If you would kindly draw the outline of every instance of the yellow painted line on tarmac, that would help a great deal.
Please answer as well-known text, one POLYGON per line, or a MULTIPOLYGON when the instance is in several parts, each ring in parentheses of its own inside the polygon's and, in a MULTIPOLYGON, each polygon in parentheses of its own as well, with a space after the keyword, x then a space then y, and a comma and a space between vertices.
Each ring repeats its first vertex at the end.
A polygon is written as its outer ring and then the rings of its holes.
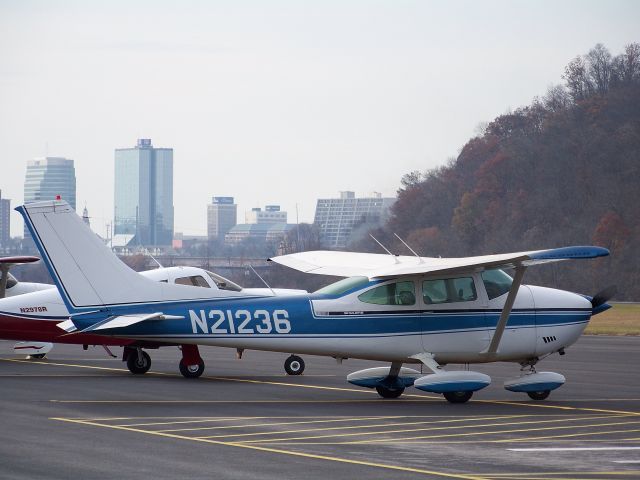
MULTIPOLYGON (((582 471, 578 472, 574 471, 564 471, 540 472, 540 474, 549 475, 573 475, 577 474, 584 475, 621 475, 640 474, 640 470, 620 470, 616 471, 588 471, 584 472, 582 471)), ((484 473, 483 476, 490 478, 517 477, 527 477, 533 474, 532 472, 519 472, 515 473, 484 473)))
MULTIPOLYGON (((456 426, 450 426, 418 428, 393 430, 384 430, 372 432, 358 432, 352 433, 299 437, 291 437, 275 439, 253 440, 247 440, 246 443, 256 443, 273 442, 297 440, 307 440, 319 438, 326 438, 356 436, 363 436, 384 434, 444 430, 474 428, 535 424, 564 422, 613 418, 620 418, 620 416, 605 416, 594 418, 583 418, 544 420, 540 420, 492 423, 488 424, 471 424, 456 426)), ((439 435, 424 437, 410 437, 413 438, 438 438, 439 435)), ((553 427, 556 428, 572 428, 573 424, 565 427, 553 427)), ((380 441, 378 440, 372 440, 371 442, 380 441)), ((473 435, 473 433, 468 433, 467 435, 473 435)), ((458 436, 464 434, 454 434, 458 436)), ((398 440, 404 440, 403 437, 398 440)), ((387 441, 388 439, 382 440, 387 441)))
MULTIPOLYGON (((125 427, 153 426, 168 425, 181 424, 213 422, 234 421, 241 420, 245 417, 218 417, 214 418, 207 418, 196 420, 188 420, 165 422, 156 422, 142 423, 122 424, 118 424, 118 426, 125 427)), ((167 431, 165 430, 156 430, 159 431, 167 431)))
MULTIPOLYGON (((130 373, 128 369, 117 368, 111 367, 103 367, 86 365, 72 364, 52 362, 46 360, 38 361, 37 365, 62 366, 78 368, 90 369, 106 371, 110 371, 130 373)), ((11 359, 0 358, 1 361, 20 363, 25 363, 34 365, 34 362, 29 360, 11 359)))
MULTIPOLYGON (((395 445, 456 445, 474 444, 485 445, 489 443, 495 443, 490 440, 483 439, 473 440, 438 440, 428 439, 411 441, 407 440, 396 441, 393 439, 386 439, 388 440, 376 442, 377 444, 382 445, 388 444, 395 445)), ((307 445, 322 446, 355 445, 355 442, 342 442, 336 441, 316 442, 294 441, 292 442, 277 442, 278 446, 303 446, 307 445)), ((533 444, 539 443, 544 445, 567 444, 575 445, 575 440, 571 439, 560 439, 556 440, 539 440, 529 442, 533 444)), ((599 443, 600 445, 608 440, 596 439, 588 439, 584 438, 579 440, 581 443, 586 442, 599 443)), ((626 441, 623 439, 613 439, 608 442, 621 442, 626 441)), ((365 446, 370 442, 363 442, 362 445, 365 446)))
POLYGON ((83 374, 80 373, 76 374, 0 374, 0 378, 58 378, 63 377, 92 378, 105 378, 105 375, 95 374, 83 374))
POLYGON ((567 477, 567 475, 608 476, 628 476, 640 474, 640 471, 634 470, 630 470, 626 471, 622 470, 620 471, 600 471, 584 472, 580 471, 560 472, 541 472, 536 475, 545 475, 543 476, 534 476, 537 474, 531 472, 524 474, 520 473, 514 474, 482 474, 488 479, 500 479, 507 480, 511 479, 524 480, 549 480, 552 476, 558 480, 585 480, 585 477, 567 477))
MULTIPOLYGON (((398 418, 403 418, 401 417, 346 417, 338 419, 332 419, 304 421, 280 422, 271 423, 251 424, 229 425, 222 426, 204 427, 159 430, 157 431, 168 432, 191 431, 230 429, 239 428, 249 428, 271 426, 280 426, 287 425, 329 423, 356 421, 379 420, 398 418)), ((220 436, 215 436, 199 437, 202 438, 212 438, 225 437, 225 435, 220 436)), ((324 430, 337 428, 341 427, 335 427, 331 428, 320 428, 320 430, 324 430)), ((366 428, 360 425, 351 428, 366 428)), ((247 436, 252 434, 243 434, 247 436)), ((232 437, 237 435, 228 435, 232 437)), ((314 431, 319 429, 315 428, 314 431)), ((265 419, 269 419, 267 416, 265 419)))
MULTIPOLYGON (((503 440, 496 440, 490 442, 492 443, 525 443, 532 440, 538 441, 543 440, 553 439, 560 438, 566 438, 584 436, 602 435, 622 433, 633 433, 640 432, 640 429, 633 429, 629 430, 625 430, 603 431, 580 433, 557 435, 551 436, 533 437, 529 440, 530 439, 503 440)), ((608 424, 611 425, 617 425, 615 424, 608 424)), ((638 423, 637 421, 632 423, 638 423)))
POLYGON ((551 404, 509 401, 497 400, 483 400, 474 400, 473 403, 486 403, 502 405, 509 405, 526 407, 530 407, 550 409, 555 409, 571 411, 581 411, 597 413, 605 413, 623 415, 631 415, 640 416, 640 412, 634 411, 626 411, 603 409, 579 407, 567 406, 551 404))
POLYGON ((127 431, 163 437, 230 447, 240 448, 305 458, 328 461, 347 464, 366 466, 376 468, 399 471, 464 480, 487 480, 480 476, 443 472, 371 462, 332 456, 320 455, 308 453, 240 444, 185 436, 170 433, 149 431, 133 428, 114 425, 107 425, 94 422, 57 417, 53 417, 49 419, 59 421, 127 431))
POLYGON ((288 400, 276 399, 254 400, 150 400, 66 400, 52 399, 48 401, 52 403, 69 404, 272 404, 357 404, 396 405, 404 403, 428 403, 433 401, 428 399, 422 400, 395 400, 392 402, 385 402, 378 399, 363 399, 327 400, 288 400))
MULTIPOLYGON (((409 443, 413 440, 436 438, 444 438, 473 436, 496 435, 540 431, 554 430, 570 428, 574 429, 585 428, 591 428, 622 425, 637 424, 639 422, 619 422, 598 424, 582 425, 555 426, 525 429, 505 430, 474 432, 423 436, 405 437, 390 439, 380 439, 366 440, 351 442, 344 442, 344 444, 365 444, 394 441, 405 441, 409 443)), ((549 423, 552 421, 542 421, 538 422, 522 422, 513 424, 542 423, 549 423)), ((487 440, 491 443, 496 443, 498 440, 487 440)))
MULTIPOLYGON (((470 420, 468 419, 454 419, 450 420, 434 421, 428 422, 424 421, 420 422, 375 424, 376 425, 359 425, 319 428, 302 429, 285 431, 261 432, 222 435, 199 437, 202 438, 225 438, 283 434, 309 432, 358 429, 387 427, 426 424, 431 425, 445 423, 458 423, 470 420)), ((480 417, 473 420, 480 420, 478 421, 489 420, 503 419, 503 416, 495 417, 480 417)), ((256 427, 265 426, 277 425, 279 424, 267 424, 255 425, 256 427)), ((359 416, 352 419, 342 421, 353 421, 360 420, 359 416)), ((472 428, 474 425, 467 425, 460 428, 472 428)), ((213 427, 217 429, 223 429, 229 427, 213 427)), ((521 416, 509 416, 513 419, 521 416)), ((374 432, 366 434, 375 434, 380 432, 374 432)), ((357 433, 344 435, 359 435, 357 433)), ((316 423, 314 422, 299 422, 302 423, 316 423)), ((286 425, 288 423, 283 423, 279 425, 286 425)), ((326 435, 329 437, 335 436, 333 435, 326 435)), ((239 426, 236 428, 241 428, 244 426, 239 426)), ((452 428, 450 427, 440 427, 443 428, 452 428)), ((267 441, 266 439, 259 442, 267 441)), ((403 432, 408 430, 402 430, 403 432)))

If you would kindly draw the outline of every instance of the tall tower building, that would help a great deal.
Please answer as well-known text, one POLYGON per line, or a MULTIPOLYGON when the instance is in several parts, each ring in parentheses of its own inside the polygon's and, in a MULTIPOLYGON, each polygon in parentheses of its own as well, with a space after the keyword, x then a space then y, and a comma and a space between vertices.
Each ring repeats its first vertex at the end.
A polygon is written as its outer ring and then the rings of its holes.
POLYGON ((315 214, 314 223, 319 229, 321 242, 324 246, 332 248, 344 248, 349 241, 355 227, 361 224, 380 224, 386 219, 390 208, 396 200, 395 198, 385 198, 379 193, 375 192, 369 197, 356 198, 355 193, 351 191, 344 191, 340 193, 340 198, 324 199, 318 199, 315 214))
POLYGON ((173 185, 173 148, 153 148, 150 139, 139 139, 135 148, 115 149, 115 189, 114 234, 127 234, 135 236, 132 242, 136 244, 156 246, 172 244, 174 224, 173 185))
MULTIPOLYGON (((76 209, 76 182, 74 160, 68 159, 61 157, 45 157, 28 161, 24 186, 24 202, 25 204, 37 201, 46 200, 53 200, 59 197, 69 203, 72 208, 76 209)), ((25 225, 25 238, 30 238, 30 235, 25 225)))
POLYGON ((10 239, 10 199, 6 199, 2 198, 1 189, 0 192, 0 247, 4 247, 8 246, 10 239))
POLYGON ((207 206, 207 226, 208 240, 213 241, 223 239, 226 233, 237 224, 237 204, 234 203, 234 197, 212 197, 212 203, 207 206))

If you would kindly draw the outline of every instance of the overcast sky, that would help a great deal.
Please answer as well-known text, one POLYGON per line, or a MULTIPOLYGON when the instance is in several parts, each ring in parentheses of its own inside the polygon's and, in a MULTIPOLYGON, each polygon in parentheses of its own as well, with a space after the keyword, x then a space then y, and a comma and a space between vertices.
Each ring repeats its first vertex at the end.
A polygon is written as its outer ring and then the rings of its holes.
MULTIPOLYGON (((400 1, 130 1, 0 1, 0 188, 14 208, 22 202, 26 162, 39 156, 63 156, 75 160, 78 210, 88 207, 94 229, 100 234, 113 215, 114 148, 133 147, 137 138, 151 138, 155 147, 174 147, 175 232, 206 235, 206 205, 214 195, 235 196, 241 223, 246 209, 280 203, 294 223, 297 203, 300 221, 312 222, 317 198, 336 197, 339 190, 354 190, 358 196, 377 191, 393 197, 404 173, 438 167, 456 154, 481 123, 527 103, 558 82, 568 61, 602 42, 616 55, 628 43, 640 40, 640 1, 400 1)), ((22 235, 22 220, 12 211, 12 235, 22 235)))

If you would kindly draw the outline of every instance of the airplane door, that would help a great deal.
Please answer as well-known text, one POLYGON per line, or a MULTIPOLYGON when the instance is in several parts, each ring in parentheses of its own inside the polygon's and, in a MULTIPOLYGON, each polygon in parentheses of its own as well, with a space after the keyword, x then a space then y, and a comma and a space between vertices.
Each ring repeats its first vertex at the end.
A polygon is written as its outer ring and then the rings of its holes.
POLYGON ((487 301, 483 289, 479 288, 479 278, 477 274, 461 274, 454 276, 439 278, 423 278, 419 285, 424 306, 421 322, 423 347, 426 352, 439 354, 440 358, 444 358, 448 355, 457 358, 465 358, 469 355, 469 360, 476 356, 488 346, 490 340, 486 322, 486 315, 487 301))

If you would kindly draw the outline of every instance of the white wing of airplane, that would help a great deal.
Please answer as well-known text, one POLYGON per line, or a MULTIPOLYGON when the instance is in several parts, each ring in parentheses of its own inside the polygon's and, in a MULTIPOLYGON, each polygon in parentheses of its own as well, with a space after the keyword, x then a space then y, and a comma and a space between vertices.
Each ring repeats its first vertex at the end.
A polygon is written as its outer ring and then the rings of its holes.
POLYGON ((268 260, 305 273, 345 277, 360 276, 380 279, 415 274, 467 272, 472 269, 508 268, 574 259, 594 258, 609 255, 608 250, 600 247, 586 246, 574 246, 553 249, 459 258, 440 258, 345 252, 337 251, 317 251, 303 252, 273 257, 268 260))

